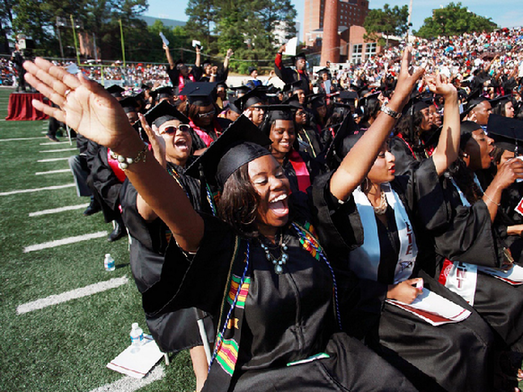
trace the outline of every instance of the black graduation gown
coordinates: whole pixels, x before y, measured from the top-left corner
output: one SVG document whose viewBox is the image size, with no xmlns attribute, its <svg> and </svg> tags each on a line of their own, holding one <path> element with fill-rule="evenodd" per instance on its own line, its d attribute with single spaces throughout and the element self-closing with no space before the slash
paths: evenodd
<svg viewBox="0 0 523 392">
<path fill-rule="evenodd" d="M 490 215 L 486 204 L 480 199 L 470 207 L 463 206 L 457 190 L 447 178 L 442 178 L 442 184 L 447 202 L 439 213 L 435 214 L 428 223 L 430 234 L 434 236 L 438 258 L 435 270 L 430 271 L 435 278 L 439 276 L 444 259 L 495 268 L 499 268 L 503 261 L 503 249 L 505 245 L 496 231 L 496 225 L 491 223 Z M 476 291 L 474 297 L 474 308 L 491 326 L 514 351 L 523 351 L 523 289 L 523 285 L 514 286 L 479 271 L 477 277 Z"/>
<path fill-rule="evenodd" d="M 133 276 L 138 289 L 143 295 L 148 289 L 160 280 L 162 268 L 165 260 L 164 256 L 171 234 L 167 226 L 158 218 L 151 222 L 146 222 L 140 215 L 137 210 L 136 200 L 138 193 L 132 184 L 127 179 L 122 186 L 121 195 L 123 212 L 122 216 L 131 237 L 130 246 L 130 263 Z M 147 325 L 153 337 L 163 352 L 176 352 L 203 344 L 197 324 L 198 318 L 203 318 L 206 331 L 209 342 L 213 342 L 215 330 L 211 319 L 201 314 L 197 317 L 197 309 L 189 308 L 154 316 L 146 316 Z M 184 175 L 184 169 L 168 162 L 169 170 L 176 171 L 179 184 L 183 187 L 192 203 L 197 209 L 200 204 L 199 193 L 199 181 Z"/>
<path fill-rule="evenodd" d="M 310 126 L 306 126 L 299 130 L 296 135 L 299 145 L 301 151 L 305 152 L 314 158 L 320 155 L 323 150 L 323 146 L 320 140 L 320 136 L 316 129 Z"/>
<path fill-rule="evenodd" d="M 501 200 L 495 222 L 498 233 L 510 250 L 514 259 L 518 264 L 523 265 L 523 240 L 520 236 L 507 234 L 507 226 L 523 224 L 523 215 L 515 211 L 515 209 L 523 198 L 523 182 L 515 182 L 503 191 Z"/>
<path fill-rule="evenodd" d="M 87 183 L 93 192 L 93 196 L 102 208 L 103 213 L 106 224 L 114 220 L 119 220 L 121 215 L 119 210 L 120 200 L 120 192 L 122 183 L 117 177 L 109 165 L 107 156 L 108 152 L 107 148 L 100 145 L 90 140 L 87 145 L 86 154 L 87 163 L 89 170 L 89 174 Z"/>
<path fill-rule="evenodd" d="M 462 322 L 434 327 L 415 316 L 384 301 L 378 324 L 368 330 L 366 340 L 378 353 L 409 377 L 415 386 L 424 391 L 490 391 L 492 387 L 491 352 L 494 338 L 490 328 L 474 310 L 459 296 L 451 292 L 416 266 L 411 278 L 422 277 L 426 288 L 471 311 L 471 315 Z M 416 237 L 418 248 L 417 264 L 421 262 L 426 263 L 433 257 L 433 245 L 419 232 L 419 219 L 430 217 L 444 201 L 432 159 L 427 159 L 416 172 L 411 172 L 409 176 L 399 176 L 390 184 L 400 197 L 409 215 Z M 342 205 L 338 203 L 320 205 L 320 215 L 329 217 L 339 227 L 343 215 L 347 215 L 350 223 L 338 232 L 342 235 L 330 232 L 321 237 L 328 254 L 336 259 L 337 264 L 349 263 L 347 253 L 363 244 L 363 226 L 355 203 L 352 197 Z M 398 237 L 393 211 L 388 212 L 388 229 L 377 219 L 380 242 L 381 257 L 378 277 L 383 283 L 390 284 L 397 261 Z M 328 175 L 322 177 L 317 181 L 327 181 Z"/>
<path fill-rule="evenodd" d="M 215 359 L 203 390 L 208 391 L 332 391 L 414 391 L 412 385 L 392 367 L 356 340 L 343 333 L 333 333 L 333 280 L 327 264 L 323 260 L 319 260 L 301 246 L 298 232 L 290 224 L 283 229 L 283 238 L 288 247 L 289 258 L 280 275 L 276 274 L 272 263 L 267 260 L 258 240 L 238 239 L 230 227 L 213 217 L 203 215 L 205 232 L 197 254 L 188 259 L 172 241 L 168 249 L 161 279 L 144 296 L 145 311 L 155 314 L 190 306 L 197 306 L 218 317 L 224 294 L 227 298 L 222 315 L 232 314 L 223 321 L 228 327 L 223 335 L 228 339 L 237 338 L 237 359 L 229 382 L 219 382 L 234 353 L 224 362 Z M 247 292 L 231 313 L 228 303 L 234 298 L 227 290 L 229 279 L 239 279 L 243 276 L 248 284 Z M 325 352 L 329 357 L 291 366 L 286 364 L 303 359 Z M 300 193 L 291 195 L 293 201 L 305 194 Z"/>
</svg>

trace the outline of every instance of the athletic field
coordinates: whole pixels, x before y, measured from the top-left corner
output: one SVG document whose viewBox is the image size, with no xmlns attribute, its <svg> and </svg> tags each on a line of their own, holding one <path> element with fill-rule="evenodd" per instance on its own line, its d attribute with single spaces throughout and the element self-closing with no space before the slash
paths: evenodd
<svg viewBox="0 0 523 392">
<path fill-rule="evenodd" d="M 138 380 L 107 369 L 106 365 L 130 344 L 129 334 L 132 322 L 137 322 L 148 333 L 141 305 L 141 299 L 131 275 L 128 252 L 128 241 L 124 239 L 109 244 L 106 239 L 113 225 L 105 224 L 101 212 L 86 218 L 82 213 L 90 199 L 77 197 L 66 157 L 77 154 L 74 141 L 71 147 L 64 136 L 59 139 L 65 143 L 54 143 L 45 138 L 48 121 L 22 122 L 6 121 L 8 98 L 12 90 L 0 89 L 0 304 L 0 391 L 167 391 L 194 391 L 195 383 L 188 351 L 172 357 L 168 367 L 162 360 L 145 379 Z M 116 271 L 106 272 L 102 266 L 105 253 L 110 253 L 116 261 Z"/>
</svg>

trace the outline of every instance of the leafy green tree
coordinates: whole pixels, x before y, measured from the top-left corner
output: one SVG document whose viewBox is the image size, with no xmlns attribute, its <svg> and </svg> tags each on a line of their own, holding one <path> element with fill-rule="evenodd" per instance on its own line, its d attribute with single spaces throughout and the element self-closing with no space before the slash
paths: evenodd
<svg viewBox="0 0 523 392">
<path fill-rule="evenodd" d="M 407 32 L 410 26 L 408 23 L 408 6 L 406 5 L 402 6 L 401 8 L 397 6 L 390 8 L 389 4 L 385 4 L 383 10 L 379 9 L 374 9 L 370 10 L 365 20 L 364 25 L 366 32 L 364 38 L 367 40 L 378 41 L 382 47 L 385 40 L 385 46 L 388 46 L 388 36 L 401 36 Z M 387 39 L 383 40 L 379 35 L 379 33 L 385 35 Z"/>
<path fill-rule="evenodd" d="M 8 37 L 12 30 L 11 28 L 13 21 L 12 8 L 13 4 L 11 0 L 2 0 L 0 3 L 0 53 L 5 54 L 10 53 Z"/>
<path fill-rule="evenodd" d="M 497 25 L 488 18 L 477 15 L 469 11 L 467 7 L 462 7 L 461 2 L 455 3 L 451 2 L 446 7 L 433 10 L 433 16 L 425 19 L 424 23 L 414 35 L 424 38 L 433 38 L 439 36 L 451 36 L 460 35 L 464 33 L 477 32 L 485 31 L 490 32 L 497 28 Z"/>
<path fill-rule="evenodd" d="M 216 51 L 216 47 L 212 48 L 215 41 L 215 39 L 212 34 L 215 27 L 216 16 L 218 11 L 216 7 L 215 3 L 220 3 L 220 1 L 210 0 L 189 0 L 187 4 L 186 13 L 189 19 L 185 27 L 187 32 L 192 39 L 199 40 L 206 49 L 207 51 L 212 50 Z M 226 4 L 229 1 L 225 0 Z"/>
<path fill-rule="evenodd" d="M 275 34 L 278 29 L 282 30 L 284 38 L 290 38 L 296 35 L 294 20 L 296 16 L 296 12 L 290 0 L 224 0 L 218 1 L 196 0 L 189 0 L 186 14 L 190 16 L 186 26 L 187 32 L 191 38 L 202 40 L 202 45 L 207 46 L 204 53 L 214 56 L 223 56 L 229 48 L 233 50 L 236 61 L 232 61 L 230 65 L 232 69 L 241 70 L 245 69 L 255 61 L 273 59 L 276 48 L 281 44 L 275 40 Z"/>
</svg>

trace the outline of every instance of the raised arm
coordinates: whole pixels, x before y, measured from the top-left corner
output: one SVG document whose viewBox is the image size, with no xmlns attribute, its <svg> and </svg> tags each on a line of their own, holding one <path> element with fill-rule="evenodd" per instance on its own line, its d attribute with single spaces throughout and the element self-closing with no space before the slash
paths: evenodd
<svg viewBox="0 0 523 392">
<path fill-rule="evenodd" d="M 460 138 L 460 117 L 457 90 L 453 85 L 440 74 L 426 78 L 429 88 L 433 93 L 442 95 L 445 99 L 444 110 L 444 115 L 442 129 L 437 146 L 432 156 L 435 167 L 438 175 L 442 175 L 447 169 L 458 157 Z"/>
<path fill-rule="evenodd" d="M 78 78 L 40 58 L 36 58 L 34 62 L 25 61 L 24 66 L 27 71 L 25 78 L 34 87 L 56 104 L 58 108 L 52 107 L 42 102 L 32 101 L 35 108 L 65 123 L 87 138 L 107 147 L 119 155 L 134 158 L 137 162 L 129 165 L 126 171 L 127 176 L 142 197 L 168 226 L 180 247 L 186 251 L 196 251 L 203 236 L 203 220 L 195 211 L 182 189 L 170 176 L 147 149 L 136 131 L 131 127 L 123 110 L 116 100 L 96 82 L 87 80 L 80 73 Z"/>
<path fill-rule="evenodd" d="M 172 69 L 175 67 L 175 64 L 170 53 L 169 47 L 164 43 L 163 46 L 164 51 L 165 49 L 166 57 L 167 59 L 171 70 Z"/>
<path fill-rule="evenodd" d="M 196 67 L 200 67 L 201 65 L 201 51 L 200 46 L 196 46 L 195 51 L 196 49 L 196 54 L 195 65 Z"/>
<path fill-rule="evenodd" d="M 330 182 L 330 189 L 333 196 L 342 201 L 347 200 L 352 192 L 363 180 L 372 166 L 380 149 L 385 141 L 388 137 L 396 121 L 393 117 L 388 114 L 381 112 L 371 126 L 346 156 L 343 160 L 340 166 L 333 175 Z M 408 101 L 410 94 L 416 82 L 424 74 L 424 69 L 420 68 L 411 74 L 409 73 L 409 69 L 411 57 L 411 47 L 406 48 L 403 56 L 401 70 L 399 74 L 397 85 L 394 93 L 387 105 L 393 111 L 400 113 L 405 105 Z"/>
<path fill-rule="evenodd" d="M 230 59 L 232 56 L 234 54 L 232 49 L 228 49 L 227 52 L 226 56 L 223 63 L 223 68 L 224 72 L 226 72 L 228 71 Z"/>
</svg>

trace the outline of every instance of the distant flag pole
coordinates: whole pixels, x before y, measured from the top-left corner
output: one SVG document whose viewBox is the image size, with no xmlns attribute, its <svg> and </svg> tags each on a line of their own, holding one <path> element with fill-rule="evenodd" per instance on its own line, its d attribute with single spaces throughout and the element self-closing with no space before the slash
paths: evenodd
<svg viewBox="0 0 523 392">
<path fill-rule="evenodd" d="M 77 59 L 78 66 L 80 66 L 80 55 L 78 47 L 78 43 L 76 33 L 75 26 L 75 22 L 73 18 L 72 13 L 70 16 L 71 24 L 73 32 L 74 41 Z"/>
<path fill-rule="evenodd" d="M 121 19 L 119 20 L 121 35 L 121 39 L 122 51 L 123 63 L 123 67 L 125 67 L 126 66 L 125 53 L 124 37 L 123 33 L 123 29 Z"/>
<path fill-rule="evenodd" d="M 410 31 L 411 17 L 412 12 L 413 0 L 410 0 L 409 8 L 408 21 L 407 38 L 407 44 L 408 42 L 409 35 Z"/>
</svg>

